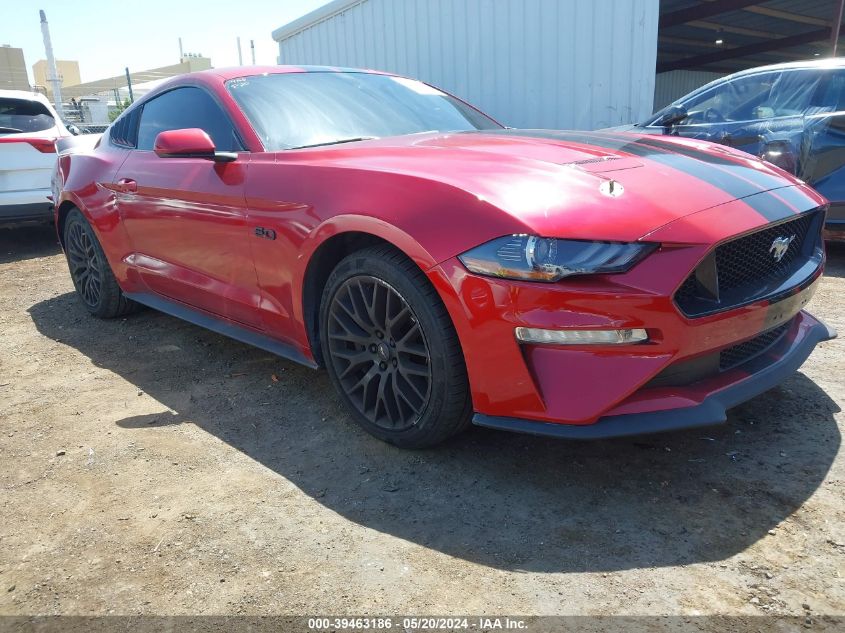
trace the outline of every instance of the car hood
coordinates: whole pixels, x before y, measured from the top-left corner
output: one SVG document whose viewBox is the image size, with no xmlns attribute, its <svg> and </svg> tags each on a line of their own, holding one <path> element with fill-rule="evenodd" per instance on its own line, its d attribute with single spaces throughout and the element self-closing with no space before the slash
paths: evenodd
<svg viewBox="0 0 845 633">
<path fill-rule="evenodd" d="M 338 146 L 312 154 L 322 162 L 373 171 L 397 173 L 446 184 L 461 190 L 514 219 L 513 232 L 531 232 L 542 236 L 633 241 L 686 216 L 739 199 L 759 198 L 762 193 L 801 183 L 777 168 L 748 155 L 723 146 L 698 141 L 619 132 L 572 132 L 509 129 L 491 132 L 409 135 Z M 760 225 L 772 221 L 772 213 L 751 210 L 759 215 Z M 777 204 L 772 195 L 764 196 L 766 205 Z"/>
</svg>

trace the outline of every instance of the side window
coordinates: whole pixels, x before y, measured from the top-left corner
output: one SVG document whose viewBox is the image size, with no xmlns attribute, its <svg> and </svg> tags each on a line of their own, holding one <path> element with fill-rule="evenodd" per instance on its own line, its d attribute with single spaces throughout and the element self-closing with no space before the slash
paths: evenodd
<svg viewBox="0 0 845 633">
<path fill-rule="evenodd" d="M 821 70 L 807 69 L 785 71 L 780 74 L 773 85 L 768 99 L 757 105 L 752 112 L 752 118 L 761 119 L 801 116 L 811 107 L 811 100 L 820 87 L 825 74 Z"/>
<path fill-rule="evenodd" d="M 138 122 L 140 109 L 136 107 L 119 117 L 112 125 L 109 134 L 110 139 L 113 144 L 123 147 L 130 148 L 134 148 L 137 141 Z"/>
<path fill-rule="evenodd" d="M 141 150 L 153 150 L 156 136 L 162 131 L 187 128 L 199 128 L 208 133 L 219 151 L 238 151 L 243 149 L 227 116 L 213 98 L 200 88 L 190 87 L 182 87 L 167 92 L 144 104 L 138 130 L 137 147 Z"/>
<path fill-rule="evenodd" d="M 689 113 L 689 117 L 683 123 L 710 123 L 730 121 L 739 121 L 776 116 L 766 111 L 761 111 L 770 100 L 773 87 L 780 77 L 780 73 L 761 73 L 726 81 L 712 89 L 693 98 L 683 104 Z"/>
<path fill-rule="evenodd" d="M 816 115 L 842 111 L 845 110 L 845 71 L 841 70 L 832 70 L 826 72 L 822 81 L 814 94 L 810 104 L 806 112 L 807 115 Z"/>
</svg>

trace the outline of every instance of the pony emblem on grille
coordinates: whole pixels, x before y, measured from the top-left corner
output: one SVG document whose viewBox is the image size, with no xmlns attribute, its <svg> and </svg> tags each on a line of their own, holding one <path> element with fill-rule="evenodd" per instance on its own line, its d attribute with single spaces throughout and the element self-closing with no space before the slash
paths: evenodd
<svg viewBox="0 0 845 633">
<path fill-rule="evenodd" d="M 772 253 L 776 262 L 780 262 L 785 255 L 790 245 L 797 236 L 793 235 L 789 237 L 777 237 L 772 243 L 769 252 Z"/>
</svg>

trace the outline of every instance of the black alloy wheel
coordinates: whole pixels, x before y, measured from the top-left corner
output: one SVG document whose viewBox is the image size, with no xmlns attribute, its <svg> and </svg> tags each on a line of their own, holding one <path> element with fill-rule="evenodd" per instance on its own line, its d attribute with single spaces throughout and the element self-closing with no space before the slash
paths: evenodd
<svg viewBox="0 0 845 633">
<path fill-rule="evenodd" d="M 75 222 L 68 227 L 66 242 L 66 249 L 71 277 L 84 303 L 90 308 L 96 308 L 99 304 L 101 297 L 103 263 L 89 233 L 81 222 Z"/>
<path fill-rule="evenodd" d="M 431 361 L 429 349 L 417 318 L 405 299 L 388 283 L 369 275 L 358 275 L 345 280 L 335 294 L 329 307 L 328 345 L 332 364 L 342 388 L 361 414 L 380 428 L 402 431 L 416 425 L 428 401 L 431 387 Z"/>
<path fill-rule="evenodd" d="M 81 212 L 77 209 L 73 209 L 68 214 L 64 222 L 63 233 L 63 244 L 72 280 L 78 295 L 89 312 L 98 318 L 111 318 L 127 314 L 137 309 L 137 304 L 126 297 L 120 288 L 101 246 L 93 229 Z"/>
<path fill-rule="evenodd" d="M 468 380 L 462 350 L 453 324 L 439 295 L 420 268 L 402 253 L 390 245 L 367 248 L 349 255 L 338 264 L 327 280 L 321 300 L 319 337 L 321 354 L 331 379 L 356 422 L 371 434 L 383 440 L 405 448 L 421 448 L 435 445 L 467 427 L 472 410 Z"/>
</svg>

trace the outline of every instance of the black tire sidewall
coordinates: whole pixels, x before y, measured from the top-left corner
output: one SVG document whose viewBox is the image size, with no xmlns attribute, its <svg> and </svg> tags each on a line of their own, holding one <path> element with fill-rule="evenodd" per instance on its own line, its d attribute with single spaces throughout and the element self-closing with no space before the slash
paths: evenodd
<svg viewBox="0 0 845 633">
<path fill-rule="evenodd" d="M 110 318 L 126 312 L 126 305 L 128 301 L 124 298 L 110 267 L 109 263 L 95 232 L 83 214 L 78 209 L 74 209 L 69 212 L 65 222 L 63 235 L 66 249 L 70 231 L 73 225 L 79 224 L 89 236 L 100 260 L 102 275 L 99 299 L 96 306 L 89 305 L 83 298 L 76 280 L 71 271 L 71 278 L 80 301 L 92 315 L 102 318 Z M 70 271 L 70 260 L 67 256 L 68 264 Z"/>
</svg>

